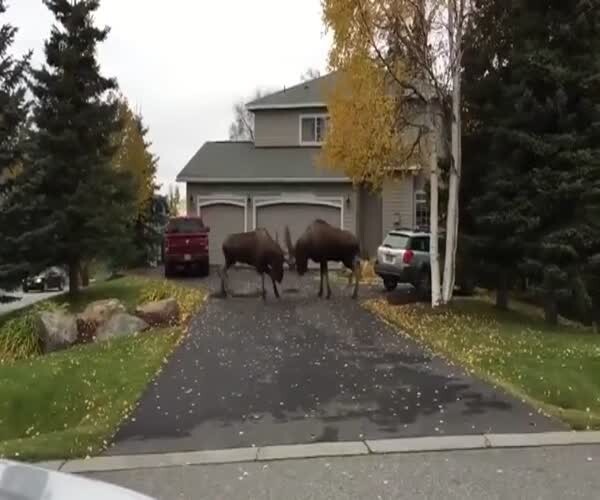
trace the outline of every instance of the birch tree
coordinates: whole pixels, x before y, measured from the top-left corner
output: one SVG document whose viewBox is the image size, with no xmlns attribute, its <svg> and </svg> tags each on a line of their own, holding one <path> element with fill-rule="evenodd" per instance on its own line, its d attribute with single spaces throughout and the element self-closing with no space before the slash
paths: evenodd
<svg viewBox="0 0 600 500">
<path fill-rule="evenodd" d="M 448 64 L 448 70 L 452 80 L 451 87 L 451 165 L 449 175 L 449 186 L 446 228 L 446 240 L 444 274 L 442 297 L 443 302 L 447 303 L 452 299 L 455 282 L 456 260 L 459 225 L 459 196 L 462 165 L 462 120 L 461 105 L 462 101 L 461 82 L 462 58 L 462 40 L 466 22 L 467 0 L 447 0 L 448 36 L 448 47 L 449 51 Z"/>
<path fill-rule="evenodd" d="M 386 84 L 385 93 L 401 97 L 393 110 L 396 130 L 399 135 L 415 124 L 403 123 L 407 116 L 400 101 L 412 98 L 418 99 L 427 111 L 426 124 L 417 126 L 419 139 L 427 138 L 419 143 L 421 155 L 425 151 L 429 158 L 421 163 L 429 166 L 431 201 L 431 262 L 432 306 L 451 300 L 454 286 L 456 253 L 458 234 L 458 200 L 461 164 L 460 83 L 461 42 L 467 8 L 466 0 L 322 0 L 325 25 L 333 32 L 334 40 L 330 56 L 330 67 L 335 70 L 345 70 L 357 54 L 366 54 L 373 68 L 384 73 Z M 451 164 L 449 176 L 444 275 L 444 284 L 441 288 L 438 250 L 439 192 L 439 175 L 438 158 L 442 152 L 438 150 L 437 134 L 442 123 L 451 123 L 451 138 L 444 137 L 446 149 L 451 151 Z M 375 166 L 382 155 L 363 153 L 374 161 L 363 163 L 362 172 L 353 172 L 359 177 L 380 177 L 390 162 Z M 404 143 L 397 152 L 391 147 L 388 152 L 396 154 L 395 163 L 402 164 L 411 156 L 404 153 L 411 148 Z M 327 143 L 337 140 L 341 121 L 337 119 L 335 111 L 332 115 L 332 131 L 328 137 Z M 353 121 L 353 127 L 371 119 L 363 115 L 360 121 Z M 334 148 L 326 143 L 325 152 Z M 336 155 L 330 155 L 329 161 L 336 159 Z"/>
</svg>

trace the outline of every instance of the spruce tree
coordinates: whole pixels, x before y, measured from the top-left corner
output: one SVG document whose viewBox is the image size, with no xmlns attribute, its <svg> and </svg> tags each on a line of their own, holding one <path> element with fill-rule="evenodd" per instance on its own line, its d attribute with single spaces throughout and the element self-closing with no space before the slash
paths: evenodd
<svg viewBox="0 0 600 500">
<path fill-rule="evenodd" d="M 0 29 L 0 213 L 6 200 L 6 196 L 21 165 L 22 161 L 24 138 L 27 126 L 28 102 L 26 94 L 26 79 L 29 63 L 30 53 L 21 59 L 16 59 L 8 53 L 18 29 L 8 24 L 1 24 Z M 8 235 L 9 227 L 3 226 L 0 222 L 0 287 L 11 288 L 16 279 L 15 269 L 7 260 L 10 250 Z M 0 18 L 6 11 L 6 6 L 4 0 L 0 0 Z"/>
<path fill-rule="evenodd" d="M 26 75 L 30 58 L 30 54 L 21 59 L 15 59 L 8 53 L 18 29 L 9 24 L 0 25 L 0 190 L 7 189 L 8 185 L 8 180 L 12 175 L 11 170 L 17 168 L 21 160 L 22 150 L 22 143 L 28 108 L 28 102 L 26 96 Z M 5 0 L 0 0 L 0 16 L 6 12 Z"/>
<path fill-rule="evenodd" d="M 486 7 L 488 24 L 501 6 L 505 14 L 498 31 L 485 30 L 491 39 L 482 43 L 485 60 L 482 67 L 475 64 L 465 69 L 466 80 L 471 82 L 470 101 L 480 139 L 489 146 L 482 165 L 484 179 L 481 194 L 473 203 L 473 211 L 480 222 L 478 229 L 489 238 L 486 247 L 493 262 L 503 264 L 502 259 L 514 249 L 517 260 L 510 259 L 512 269 L 523 256 L 527 261 L 527 268 L 544 300 L 547 321 L 556 324 L 560 300 L 570 300 L 577 304 L 582 314 L 591 304 L 585 273 L 589 262 L 597 251 L 600 238 L 598 212 L 600 167 L 600 62 L 596 55 L 600 48 L 600 2 L 583 0 L 538 2 L 531 0 L 482 0 L 479 5 Z M 468 76 L 474 67 L 480 78 Z M 512 240 L 517 246 L 506 247 Z"/>
<path fill-rule="evenodd" d="M 480 0 L 474 4 L 464 42 L 464 64 L 465 138 L 463 200 L 463 227 L 469 234 L 474 254 L 482 269 L 482 274 L 497 291 L 496 305 L 505 310 L 508 306 L 508 289 L 516 280 L 518 267 L 524 260 L 529 232 L 536 223 L 527 191 L 530 166 L 512 133 L 518 114 L 510 107 L 521 90 L 520 81 L 512 79 L 512 57 L 511 4 L 495 0 Z"/>
<path fill-rule="evenodd" d="M 12 246 L 15 252 L 15 265 L 33 270 L 50 265 L 66 265 L 69 270 L 70 293 L 75 294 L 79 288 L 79 271 L 82 263 L 104 253 L 109 249 L 116 251 L 130 239 L 127 233 L 131 218 L 133 197 L 130 179 L 122 172 L 118 172 L 111 166 L 115 151 L 113 136 L 120 128 L 116 103 L 108 101 L 108 93 L 116 89 L 116 81 L 101 76 L 96 56 L 97 44 L 105 40 L 110 30 L 94 27 L 93 15 L 99 6 L 99 0 L 43 0 L 55 17 L 56 22 L 45 45 L 46 65 L 33 72 L 32 92 L 34 97 L 33 110 L 34 129 L 31 135 L 28 157 L 14 190 L 7 199 L 6 209 L 0 218 L 13 224 Z"/>
<path fill-rule="evenodd" d="M 600 50 L 600 2 L 584 0 L 565 2 L 557 0 L 541 3 L 530 0 L 518 2 L 515 13 L 520 19 L 515 39 L 515 71 L 526 89 L 513 108 L 524 116 L 527 132 L 520 138 L 517 133 L 525 128 L 521 126 L 514 132 L 532 161 L 530 185 L 538 226 L 534 234 L 537 245 L 530 261 L 540 277 L 547 319 L 552 324 L 557 322 L 559 300 L 572 298 L 582 314 L 592 306 L 586 289 L 583 272 L 600 241 L 600 221 L 596 218 L 600 184 L 600 61 L 597 56 Z"/>
</svg>

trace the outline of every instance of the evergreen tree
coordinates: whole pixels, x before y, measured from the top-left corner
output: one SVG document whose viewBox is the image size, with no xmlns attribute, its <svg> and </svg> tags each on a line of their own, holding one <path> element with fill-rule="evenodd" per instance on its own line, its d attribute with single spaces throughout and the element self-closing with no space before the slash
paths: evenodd
<svg viewBox="0 0 600 500">
<path fill-rule="evenodd" d="M 581 0 L 571 2 L 520 0 L 502 1 L 482 0 L 478 3 L 484 14 L 479 29 L 490 38 L 487 42 L 479 40 L 481 56 L 465 68 L 465 80 L 471 83 L 470 102 L 471 119 L 480 138 L 489 148 L 479 167 L 484 173 L 482 194 L 472 205 L 490 255 L 488 261 L 501 265 L 499 276 L 506 276 L 506 269 L 512 269 L 524 255 L 527 259 L 527 269 L 538 285 L 537 290 L 544 299 L 547 321 L 557 322 L 558 304 L 561 299 L 573 299 L 582 311 L 591 308 L 584 272 L 600 241 L 597 212 L 600 189 L 600 62 L 596 56 L 600 47 L 600 2 Z"/>
<path fill-rule="evenodd" d="M 119 129 L 117 103 L 107 101 L 107 94 L 118 86 L 115 81 L 101 76 L 96 58 L 97 44 L 105 40 L 109 30 L 94 27 L 93 14 L 99 7 L 99 0 L 44 0 L 45 5 L 52 11 L 57 21 L 45 46 L 46 65 L 33 72 L 32 92 L 34 96 L 33 113 L 34 128 L 26 161 L 15 187 L 6 200 L 6 206 L 0 218 L 12 224 L 11 244 L 16 268 L 34 270 L 53 264 L 68 265 L 71 294 L 78 293 L 80 264 L 108 251 L 118 251 L 128 240 L 127 230 L 131 219 L 133 200 L 130 176 L 113 168 L 112 161 L 115 151 L 112 137 Z"/>
<path fill-rule="evenodd" d="M 15 176 L 19 170 L 22 161 L 24 137 L 27 125 L 28 103 L 26 92 L 26 76 L 29 64 L 30 54 L 21 59 L 15 59 L 8 53 L 18 29 L 8 24 L 2 24 L 0 28 L 0 212 L 2 212 L 6 197 Z M 7 237 L 11 226 L 3 225 L 0 221 L 0 287 L 11 288 L 17 278 L 16 269 L 6 261 L 10 254 L 10 244 Z M 4 0 L 0 0 L 0 16 L 6 12 L 6 6 Z"/>
<path fill-rule="evenodd" d="M 522 90 L 521 81 L 512 79 L 511 41 L 513 36 L 510 19 L 511 3 L 494 0 L 480 0 L 474 4 L 465 37 L 463 87 L 465 106 L 465 166 L 462 198 L 463 202 L 462 227 L 468 234 L 475 260 L 479 262 L 487 282 L 497 289 L 496 303 L 499 308 L 508 308 L 508 288 L 516 279 L 518 265 L 523 262 L 528 233 L 536 223 L 528 195 L 529 164 L 512 133 L 518 116 L 513 109 L 506 110 Z"/>
<path fill-rule="evenodd" d="M 8 189 L 8 181 L 13 169 L 17 168 L 21 160 L 22 150 L 22 143 L 28 108 L 28 102 L 26 96 L 26 73 L 28 69 L 30 54 L 19 60 L 15 60 L 8 51 L 14 40 L 17 29 L 9 24 L 0 25 L 0 190 Z M 6 12 L 5 0 L 0 0 L 0 16 Z"/>
<path fill-rule="evenodd" d="M 147 138 L 148 130 L 143 121 L 142 115 L 133 111 L 125 97 L 119 97 L 119 116 L 123 126 L 116 138 L 118 148 L 113 163 L 117 171 L 127 172 L 132 177 L 135 191 L 135 210 L 131 225 L 130 233 L 132 237 L 131 253 L 127 254 L 120 252 L 114 256 L 118 258 L 114 265 L 121 266 L 145 265 L 149 260 L 156 246 L 160 243 L 162 235 L 157 232 L 154 210 L 154 194 L 158 187 L 156 183 L 156 175 L 158 159 L 150 150 L 152 144 Z"/>
<path fill-rule="evenodd" d="M 170 185 L 167 197 L 169 212 L 171 216 L 177 216 L 179 215 L 181 200 L 181 196 L 179 186 L 176 185 L 175 187 L 171 186 Z"/>
</svg>

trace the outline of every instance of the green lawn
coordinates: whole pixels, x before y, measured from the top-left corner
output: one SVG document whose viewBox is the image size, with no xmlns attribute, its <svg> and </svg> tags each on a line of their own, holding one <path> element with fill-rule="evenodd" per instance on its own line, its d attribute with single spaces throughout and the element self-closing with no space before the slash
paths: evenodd
<svg viewBox="0 0 600 500">
<path fill-rule="evenodd" d="M 155 329 L 137 336 L 104 343 L 78 347 L 56 354 L 1 364 L 0 370 L 0 456 L 32 460 L 79 457 L 97 454 L 105 448 L 121 422 L 132 410 L 146 386 L 156 375 L 184 334 L 185 321 L 179 326 L 166 329 Z M 205 297 L 203 291 L 184 288 L 166 282 L 137 278 L 125 278 L 99 284 L 87 290 L 75 301 L 69 300 L 66 306 L 73 311 L 81 311 L 89 301 L 107 298 L 119 298 L 130 309 L 150 298 L 161 298 L 174 295 L 180 300 L 185 318 L 199 308 Z M 66 301 L 65 296 L 56 301 Z"/>
<path fill-rule="evenodd" d="M 476 375 L 500 385 L 509 391 L 567 422 L 575 429 L 600 428 L 600 337 L 580 328 L 562 325 L 556 328 L 548 328 L 540 317 L 521 308 L 517 311 L 502 312 L 495 309 L 486 298 L 457 299 L 453 305 L 434 312 L 429 306 L 422 304 L 394 306 L 381 299 L 368 301 L 365 306 L 433 352 L 461 365 Z"/>
</svg>

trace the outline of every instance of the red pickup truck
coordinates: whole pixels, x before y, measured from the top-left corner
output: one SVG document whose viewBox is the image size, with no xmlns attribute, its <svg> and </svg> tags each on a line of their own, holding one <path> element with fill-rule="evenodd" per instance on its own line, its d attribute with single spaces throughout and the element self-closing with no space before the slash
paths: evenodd
<svg viewBox="0 0 600 500">
<path fill-rule="evenodd" d="M 173 217 L 169 221 L 165 230 L 164 247 L 164 269 L 165 277 L 169 278 L 180 268 L 184 268 L 186 272 L 194 271 L 206 277 L 209 273 L 209 239 L 208 234 L 210 229 L 206 227 L 200 217 Z"/>
</svg>

